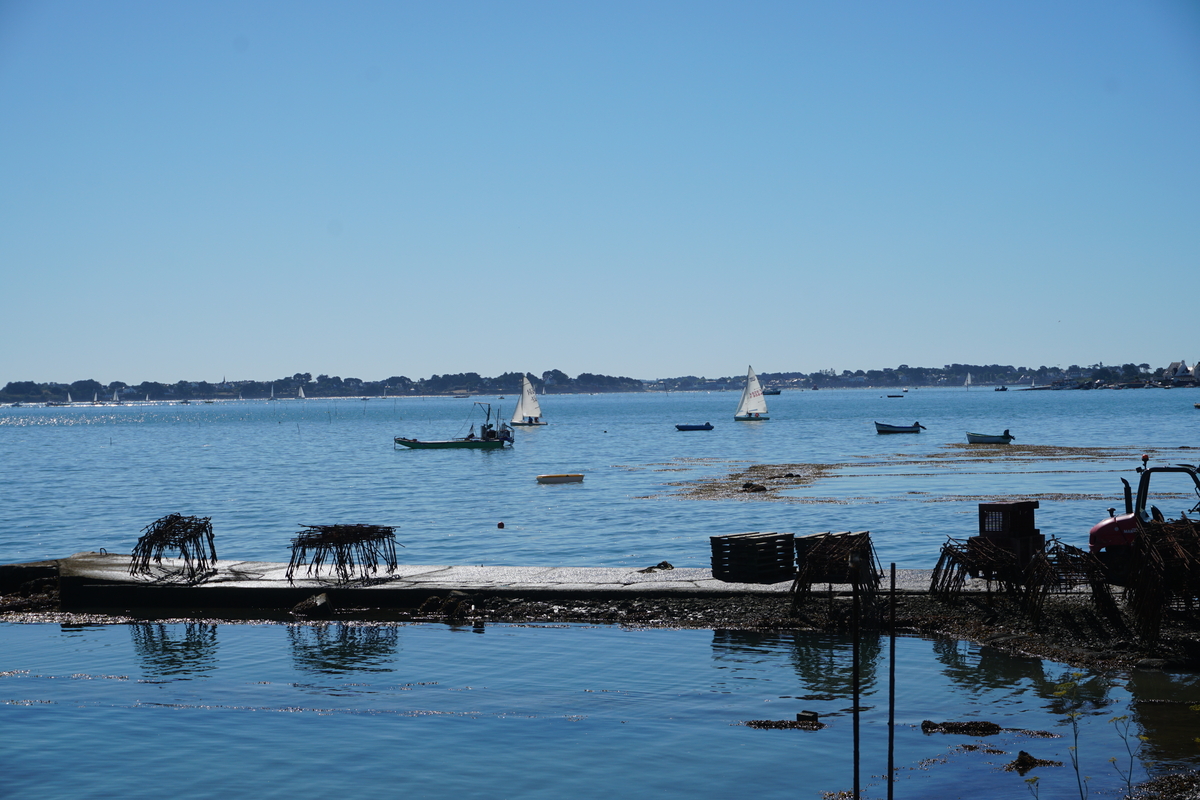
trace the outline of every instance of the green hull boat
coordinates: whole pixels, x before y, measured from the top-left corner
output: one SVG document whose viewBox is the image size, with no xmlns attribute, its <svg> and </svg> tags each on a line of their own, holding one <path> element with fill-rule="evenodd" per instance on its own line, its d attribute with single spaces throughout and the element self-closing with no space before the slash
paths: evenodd
<svg viewBox="0 0 1200 800">
<path fill-rule="evenodd" d="M 498 439 L 487 440 L 479 439 L 458 439 L 435 441 L 423 441 L 396 437 L 393 444 L 415 449 L 499 449 L 505 446 L 506 440 Z"/>
<path fill-rule="evenodd" d="M 401 446 L 414 449 L 470 449 L 483 450 L 502 449 L 506 444 L 511 445 L 513 440 L 512 430 L 502 422 L 498 428 L 492 421 L 491 404 L 478 402 L 473 404 L 485 412 L 485 418 L 480 434 L 476 437 L 474 425 L 471 426 L 471 431 L 468 436 L 446 440 L 433 440 L 425 441 L 403 437 L 394 437 L 394 448 Z"/>
</svg>

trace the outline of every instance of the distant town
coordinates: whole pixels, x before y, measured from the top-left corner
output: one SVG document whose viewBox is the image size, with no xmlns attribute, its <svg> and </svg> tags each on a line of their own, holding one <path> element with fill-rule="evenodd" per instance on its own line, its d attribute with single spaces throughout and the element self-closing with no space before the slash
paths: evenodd
<svg viewBox="0 0 1200 800">
<path fill-rule="evenodd" d="M 130 384 L 120 381 L 104 383 L 90 378 L 67 383 L 8 382 L 0 393 L 1 403 L 74 403 L 138 401 L 350 397 L 449 396 L 517 394 L 523 377 L 528 377 L 539 394 L 742 390 L 745 374 L 715 378 L 688 376 L 651 380 L 583 373 L 573 378 L 556 369 L 539 374 L 505 373 L 496 377 L 485 377 L 473 372 L 432 376 L 415 380 L 400 375 L 377 381 L 304 373 L 263 381 L 181 381 L 172 384 L 153 382 Z M 1154 369 L 1148 363 L 1059 367 L 957 364 L 934 367 L 901 366 L 877 370 L 758 373 L 759 380 L 768 392 L 844 388 L 874 388 L 972 386 L 1012 389 L 1070 390 L 1196 386 L 1200 380 L 1200 365 L 1190 367 L 1182 360 Z"/>
</svg>

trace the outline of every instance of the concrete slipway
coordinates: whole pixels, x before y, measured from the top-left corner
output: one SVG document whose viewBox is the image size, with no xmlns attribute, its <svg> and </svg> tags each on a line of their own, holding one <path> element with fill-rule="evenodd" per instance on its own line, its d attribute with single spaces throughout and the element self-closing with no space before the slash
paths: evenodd
<svg viewBox="0 0 1200 800">
<path fill-rule="evenodd" d="M 30 579 L 59 577 L 61 610 L 88 613 L 123 612 L 144 609 L 194 612 L 204 610 L 287 610 L 321 592 L 338 608 L 413 609 L 431 597 L 455 591 L 477 596 L 514 596 L 542 600 L 573 600 L 786 595 L 792 581 L 770 584 L 729 583 L 713 578 L 711 570 L 699 568 L 658 569 L 554 567 L 439 565 L 400 565 L 390 575 L 382 570 L 369 581 L 339 585 L 331 568 L 316 576 L 298 568 L 291 583 L 287 578 L 287 563 L 218 560 L 215 571 L 194 585 L 179 578 L 182 562 L 166 558 L 148 575 L 130 575 L 131 555 L 85 552 L 62 559 L 0 566 L 0 593 L 8 592 Z M 897 570 L 897 589 L 906 592 L 927 592 L 930 582 L 931 570 Z M 984 581 L 969 581 L 968 589 L 985 589 Z M 833 585 L 834 592 L 850 592 L 850 585 Z"/>
</svg>

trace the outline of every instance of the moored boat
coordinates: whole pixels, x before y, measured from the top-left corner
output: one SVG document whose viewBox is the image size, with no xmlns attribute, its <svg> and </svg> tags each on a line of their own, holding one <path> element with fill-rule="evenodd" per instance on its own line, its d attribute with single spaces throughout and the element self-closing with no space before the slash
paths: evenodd
<svg viewBox="0 0 1200 800">
<path fill-rule="evenodd" d="M 582 482 L 585 475 L 577 473 L 569 474 L 554 474 L 538 475 L 536 479 L 539 484 L 557 484 Z"/>
<path fill-rule="evenodd" d="M 747 375 L 746 384 L 734 417 L 738 421 L 764 421 L 770 419 L 767 415 L 767 407 L 759 381 L 751 366 Z"/>
<path fill-rule="evenodd" d="M 491 406 L 487 403 L 476 402 L 475 405 L 482 407 L 485 411 L 485 421 L 478 436 L 475 433 L 474 424 L 466 437 L 443 440 L 420 440 L 399 436 L 394 438 L 394 449 L 397 445 L 412 449 L 468 449 L 485 450 L 500 449 L 507 445 L 511 446 L 513 440 L 511 428 L 502 423 L 497 429 L 491 422 Z"/>
<path fill-rule="evenodd" d="M 1016 438 L 1010 434 L 1008 428 L 1000 435 L 990 435 L 967 432 L 967 441 L 971 444 L 1008 444 Z"/>
<path fill-rule="evenodd" d="M 914 422 L 911 426 L 902 426 L 876 422 L 874 422 L 878 434 L 892 434 L 911 433 L 916 434 L 926 428 L 918 422 Z"/>
<path fill-rule="evenodd" d="M 678 431 L 707 431 L 713 429 L 713 425 L 708 422 L 701 424 L 676 424 L 675 426 Z"/>
</svg>

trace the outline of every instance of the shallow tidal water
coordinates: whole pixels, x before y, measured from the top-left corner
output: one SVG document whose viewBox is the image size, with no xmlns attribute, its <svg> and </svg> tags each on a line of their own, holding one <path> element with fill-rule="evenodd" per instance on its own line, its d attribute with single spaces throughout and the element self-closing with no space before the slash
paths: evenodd
<svg viewBox="0 0 1200 800">
<path fill-rule="evenodd" d="M 0 564 L 49 558 L 86 550 L 129 552 L 144 526 L 170 512 L 212 517 L 219 557 L 285 561 L 299 525 L 342 521 L 395 525 L 405 563 L 596 566 L 709 565 L 709 536 L 756 530 L 870 530 L 882 564 L 931 569 L 946 538 L 975 534 L 979 501 L 1036 498 L 1041 532 L 1084 547 L 1088 528 L 1121 502 L 1120 476 L 1130 478 L 1142 451 L 1159 461 L 1196 461 L 1200 430 L 1195 391 L 1005 392 L 918 389 L 897 400 L 869 390 L 788 393 L 772 398 L 769 423 L 734 423 L 737 393 L 553 397 L 544 400 L 547 428 L 517 431 L 516 447 L 502 452 L 393 450 L 393 435 L 440 438 L 463 433 L 474 418 L 472 401 L 430 398 L 0 409 L 0 449 L 6 500 L 0 507 Z M 542 797 L 581 796 L 815 797 L 852 786 L 849 641 L 812 634 L 627 629 L 606 626 L 254 625 L 194 622 L 118 625 L 0 624 L 1 797 L 301 796 Z M 1067 766 L 1035 769 L 1041 797 L 1079 797 L 1068 749 L 1074 742 L 1056 686 L 1071 677 L 1066 667 L 953 641 L 903 638 L 897 643 L 897 797 L 1030 797 L 1024 777 L 1000 769 L 1022 750 Z M 1127 764 L 1125 742 L 1109 719 L 1129 713 L 1147 742 L 1134 760 L 1135 779 L 1199 761 L 1195 676 L 1136 673 L 1128 679 L 1078 676 L 1080 771 L 1109 796 L 1125 784 L 1108 759 Z M 885 796 L 888 642 L 870 638 L 863 643 L 862 783 L 871 797 Z M 691 487 L 716 483 L 752 464 L 822 465 L 819 479 L 766 497 L 681 498 Z M 1067 734 L 1049 740 L 1010 730 L 985 740 L 920 733 L 921 720 L 988 720 L 1009 728 Z M 790 719 L 807 708 L 822 714 L 824 730 L 756 730 L 745 720 Z M 967 448 L 964 431 L 998 432 L 1006 427 L 1018 437 L 1014 448 Z M 872 421 L 926 425 L 920 436 L 877 436 Z M 540 486 L 533 477 L 551 472 L 584 472 L 583 485 Z M 712 432 L 677 433 L 675 422 L 714 423 Z"/>
<path fill-rule="evenodd" d="M 439 625 L 246 625 L 196 622 L 96 626 L 0 625 L 6 671 L 0 677 L 0 718 L 8 732 L 3 757 L 7 797 L 137 797 L 298 796 L 527 797 L 809 797 L 852 787 L 851 645 L 845 637 L 810 634 L 499 625 L 457 629 Z M 1062 666 L 947 640 L 899 639 L 897 645 L 897 797 L 1030 797 L 1024 777 L 1001 769 L 1021 751 L 1069 763 L 1071 731 L 1055 687 L 1070 676 Z M 1112 790 L 1123 784 L 1107 758 L 1126 754 L 1110 718 L 1128 712 L 1129 683 L 1085 675 L 1079 679 L 1081 764 L 1093 788 Z M 861 778 L 867 796 L 883 797 L 887 758 L 887 641 L 870 636 L 862 644 Z M 985 719 L 1011 729 L 985 739 L 921 733 L 923 719 Z M 824 730 L 759 730 L 740 724 L 748 720 L 787 719 L 810 708 L 822 714 Z M 1075 772 L 1069 767 L 1037 769 L 1042 797 L 1073 797 Z M 1169 692 L 1194 692 L 1194 682 L 1159 675 Z M 1187 762 L 1185 754 L 1157 751 L 1146 753 L 1156 761 Z"/>
</svg>

